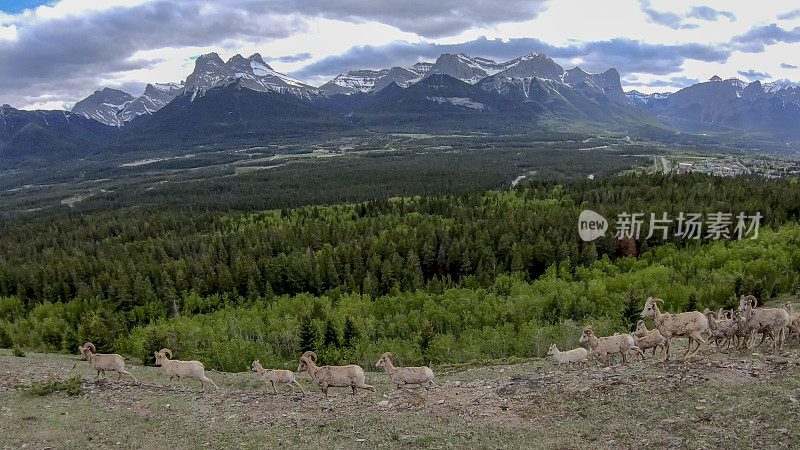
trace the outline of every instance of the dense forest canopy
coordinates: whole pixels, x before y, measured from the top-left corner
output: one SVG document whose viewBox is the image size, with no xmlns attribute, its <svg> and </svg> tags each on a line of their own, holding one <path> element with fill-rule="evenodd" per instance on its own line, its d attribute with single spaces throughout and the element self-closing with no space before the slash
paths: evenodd
<svg viewBox="0 0 800 450">
<path fill-rule="evenodd" d="M 55 219 L 5 221 L 0 232 L 0 343 L 70 351 L 81 341 L 91 340 L 106 350 L 124 351 L 146 357 L 151 347 L 169 345 L 210 362 L 212 367 L 243 370 L 242 359 L 219 360 L 212 349 L 235 344 L 242 352 L 278 364 L 292 359 L 298 350 L 321 347 L 328 361 L 370 357 L 378 341 L 389 340 L 411 360 L 443 362 L 541 353 L 543 343 L 527 334 L 546 329 L 555 334 L 590 319 L 604 321 L 609 330 L 628 327 L 643 297 L 661 294 L 674 309 L 722 305 L 741 292 L 767 297 L 796 289 L 799 260 L 796 222 L 800 213 L 800 192 L 795 181 L 685 175 L 681 176 L 630 176 L 566 182 L 534 182 L 512 191 L 392 198 L 359 203 L 246 213 L 209 213 L 148 209 L 67 216 Z M 579 212 L 588 207 L 611 219 L 621 212 L 761 212 L 763 236 L 753 241 L 725 242 L 640 240 L 634 249 L 639 258 L 622 258 L 619 244 L 609 235 L 589 244 L 579 239 L 576 226 Z"/>
</svg>

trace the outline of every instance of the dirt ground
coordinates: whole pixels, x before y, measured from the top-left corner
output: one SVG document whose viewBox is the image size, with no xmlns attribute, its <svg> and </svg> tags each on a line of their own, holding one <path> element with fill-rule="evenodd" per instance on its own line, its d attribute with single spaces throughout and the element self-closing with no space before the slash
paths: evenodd
<svg viewBox="0 0 800 450">
<path fill-rule="evenodd" d="M 274 396 L 253 373 L 207 372 L 221 389 L 200 394 L 198 381 L 185 381 L 186 387 L 166 386 L 167 378 L 159 368 L 127 365 L 139 382 L 97 379 L 89 366 L 75 355 L 29 353 L 21 358 L 0 349 L 0 448 L 162 448 L 166 447 L 259 448 L 276 446 L 353 448 L 362 447 L 578 448 L 589 445 L 601 448 L 639 448 L 646 446 L 681 448 L 788 448 L 800 446 L 800 352 L 795 345 L 779 355 L 758 350 L 706 353 L 692 361 L 660 362 L 654 359 L 609 367 L 561 368 L 546 360 L 537 359 L 515 364 L 436 369 L 438 386 L 428 389 L 409 387 L 397 391 L 382 372 L 367 372 L 367 382 L 376 386 L 377 393 L 360 392 L 354 398 L 348 389 L 331 389 L 332 396 L 326 400 L 305 373 L 298 376 L 308 394 L 290 393 L 281 385 Z M 83 394 L 71 398 L 62 393 L 36 397 L 20 387 L 52 377 L 63 380 L 76 375 L 82 376 Z"/>
</svg>

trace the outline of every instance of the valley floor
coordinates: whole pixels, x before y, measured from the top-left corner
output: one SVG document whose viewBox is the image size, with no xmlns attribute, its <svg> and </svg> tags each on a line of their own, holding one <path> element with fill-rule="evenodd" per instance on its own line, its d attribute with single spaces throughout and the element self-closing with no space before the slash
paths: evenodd
<svg viewBox="0 0 800 450">
<path fill-rule="evenodd" d="M 767 448 L 796 446 L 800 440 L 800 352 L 795 344 L 779 355 L 759 350 L 706 353 L 694 361 L 661 363 L 652 358 L 622 366 L 564 369 L 539 359 L 513 364 L 453 368 L 437 367 L 437 388 L 395 390 L 384 373 L 367 372 L 367 382 L 376 385 L 377 394 L 359 392 L 355 398 L 344 390 L 331 389 L 333 395 L 326 400 L 303 373 L 299 380 L 309 392 L 305 395 L 287 393 L 283 385 L 276 396 L 267 391 L 254 373 L 207 372 L 222 389 L 198 394 L 199 383 L 187 380 L 185 388 L 166 386 L 167 379 L 160 368 L 127 365 L 140 382 L 96 380 L 88 364 L 74 355 L 29 353 L 17 358 L 5 349 L 0 351 L 0 448 L 83 448 L 87 447 L 144 448 L 259 448 L 290 445 L 296 447 L 392 447 L 577 448 L 587 445 L 599 448 L 640 448 L 647 446 L 685 448 Z M 19 387 L 54 377 L 63 380 L 76 375 L 82 376 L 83 394 L 71 398 L 61 393 L 37 397 Z"/>
</svg>

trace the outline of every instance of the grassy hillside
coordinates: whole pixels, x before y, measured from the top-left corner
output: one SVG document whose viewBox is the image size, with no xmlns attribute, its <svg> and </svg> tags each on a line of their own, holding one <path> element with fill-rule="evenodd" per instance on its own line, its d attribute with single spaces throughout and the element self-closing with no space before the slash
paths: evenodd
<svg viewBox="0 0 800 450">
<path fill-rule="evenodd" d="M 367 372 L 367 382 L 376 386 L 378 393 L 355 396 L 334 388 L 330 399 L 325 399 L 304 374 L 298 379 L 309 391 L 308 395 L 288 394 L 280 387 L 279 395 L 270 395 L 253 373 L 207 373 L 222 390 L 197 395 L 198 383 L 186 381 L 187 388 L 168 387 L 161 369 L 130 364 L 129 370 L 138 377 L 139 383 L 96 380 L 85 362 L 77 363 L 77 356 L 31 353 L 22 359 L 0 349 L 0 412 L 0 444 L 16 447 L 71 447 L 160 448 L 167 442 L 173 447 L 254 448 L 285 446 L 312 447 L 407 447 L 570 448 L 581 444 L 597 448 L 680 447 L 762 448 L 783 447 L 800 439 L 794 420 L 800 412 L 800 358 L 794 349 L 780 358 L 747 352 L 703 355 L 701 361 L 661 363 L 650 360 L 623 367 L 565 370 L 542 360 L 528 360 L 521 363 L 462 367 L 433 366 L 438 376 L 436 388 L 395 390 L 384 373 Z M 81 395 L 69 397 L 61 392 L 39 396 L 30 389 L 49 379 L 64 380 L 74 376 L 83 377 Z"/>
</svg>

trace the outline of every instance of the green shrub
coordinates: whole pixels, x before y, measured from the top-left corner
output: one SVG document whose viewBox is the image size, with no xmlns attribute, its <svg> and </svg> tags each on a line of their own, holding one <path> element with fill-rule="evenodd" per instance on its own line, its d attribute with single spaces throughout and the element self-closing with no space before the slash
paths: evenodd
<svg viewBox="0 0 800 450">
<path fill-rule="evenodd" d="M 65 392 L 69 396 L 77 396 L 82 394 L 81 377 L 79 376 L 75 376 L 66 380 L 62 381 L 54 378 L 50 378 L 44 381 L 34 383 L 20 387 L 29 394 L 37 396 L 45 396 L 60 392 Z"/>
<path fill-rule="evenodd" d="M 161 350 L 163 348 L 169 348 L 172 344 L 168 340 L 168 334 L 158 327 L 156 326 L 148 330 L 144 341 L 142 344 L 141 356 L 143 365 L 154 366 L 155 364 L 155 358 L 154 353 Z"/>
<path fill-rule="evenodd" d="M 4 322 L 0 321 L 0 348 L 11 348 L 13 344 L 13 341 L 7 330 L 8 324 Z"/>
<path fill-rule="evenodd" d="M 17 357 L 24 357 L 27 355 L 26 354 L 20 347 L 15 345 L 12 350 L 13 355 Z"/>
<path fill-rule="evenodd" d="M 0 296 L 0 319 L 11 322 L 25 316 L 25 306 L 22 300 L 18 296 L 4 297 Z"/>
</svg>

